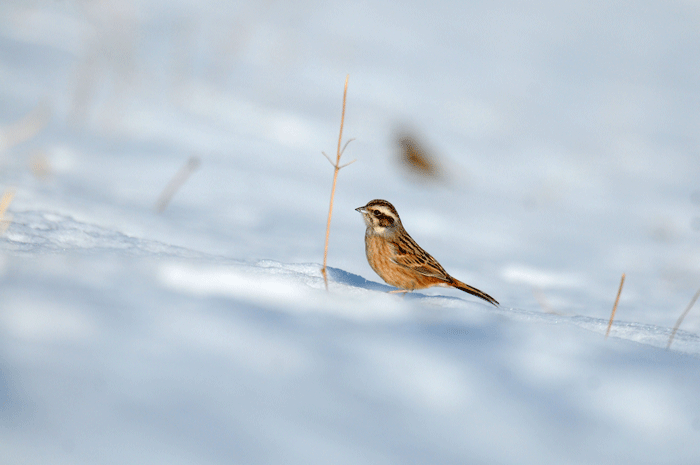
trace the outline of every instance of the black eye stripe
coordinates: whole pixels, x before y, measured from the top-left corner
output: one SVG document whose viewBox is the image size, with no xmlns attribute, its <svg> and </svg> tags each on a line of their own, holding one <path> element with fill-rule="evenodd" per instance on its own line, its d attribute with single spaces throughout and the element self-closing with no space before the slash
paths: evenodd
<svg viewBox="0 0 700 465">
<path fill-rule="evenodd" d="M 373 213 L 375 217 L 379 220 L 379 224 L 384 227 L 388 226 L 393 225 L 394 222 L 394 218 L 388 215 L 386 215 L 377 210 L 376 209 Z"/>
</svg>

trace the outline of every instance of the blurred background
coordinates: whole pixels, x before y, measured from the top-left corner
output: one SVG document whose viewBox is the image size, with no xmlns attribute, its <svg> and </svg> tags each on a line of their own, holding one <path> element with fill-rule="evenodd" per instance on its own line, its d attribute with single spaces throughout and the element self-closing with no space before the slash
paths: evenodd
<svg viewBox="0 0 700 465">
<path fill-rule="evenodd" d="M 606 317 L 623 271 L 629 275 L 621 303 L 636 308 L 629 320 L 671 326 L 700 283 L 700 9 L 696 1 L 584 2 L 343 2 L 117 1 L 9 1 L 0 4 L 0 187 L 16 194 L 9 210 L 57 212 L 138 237 L 240 260 L 274 259 L 284 262 L 320 262 L 332 171 L 320 152 L 334 154 L 340 117 L 343 80 L 350 74 L 344 139 L 354 138 L 343 160 L 359 160 L 340 173 L 328 264 L 376 280 L 364 261 L 361 220 L 353 209 L 374 198 L 385 198 L 395 204 L 409 232 L 453 274 L 493 294 L 510 307 L 540 309 L 544 297 L 550 310 Z M 190 159 L 197 166 L 161 215 L 153 213 L 161 191 Z M 691 314 L 685 324 L 689 330 L 700 330 L 700 318 Z M 6 250 L 31 250 L 10 241 Z"/>
</svg>

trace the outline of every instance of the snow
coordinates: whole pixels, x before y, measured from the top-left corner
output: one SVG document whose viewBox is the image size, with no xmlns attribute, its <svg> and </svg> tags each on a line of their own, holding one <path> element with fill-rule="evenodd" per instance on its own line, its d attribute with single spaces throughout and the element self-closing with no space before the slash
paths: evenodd
<svg viewBox="0 0 700 465">
<path fill-rule="evenodd" d="M 0 193 L 13 192 L 0 242 L 0 464 L 184 463 L 455 463 L 688 464 L 700 461 L 700 309 L 692 308 L 666 351 L 674 324 L 700 285 L 700 139 L 698 135 L 700 11 L 693 2 L 643 2 L 635 9 L 603 2 L 531 3 L 379 2 L 176 2 L 137 1 L 39 2 L 0 4 Z M 500 300 L 498 309 L 456 290 L 436 288 L 399 297 L 372 272 L 364 256 L 364 223 L 354 209 L 377 197 L 393 202 L 410 234 L 455 276 Z M 335 153 L 345 75 L 350 74 L 344 138 L 354 138 L 342 160 L 358 160 L 340 172 L 330 237 L 328 292 L 320 272 L 332 170 L 320 152 Z M 440 183 L 419 180 L 397 163 L 397 135 L 407 131 L 430 149 L 448 176 Z M 161 215 L 154 210 L 160 193 L 192 156 L 201 160 Z M 627 276 L 609 338 L 604 337 L 622 272 Z"/>
</svg>

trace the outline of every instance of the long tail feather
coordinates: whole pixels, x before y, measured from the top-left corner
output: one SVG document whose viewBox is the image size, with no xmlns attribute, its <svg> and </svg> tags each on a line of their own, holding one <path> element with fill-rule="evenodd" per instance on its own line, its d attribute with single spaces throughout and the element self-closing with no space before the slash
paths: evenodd
<svg viewBox="0 0 700 465">
<path fill-rule="evenodd" d="M 448 284 L 458 289 L 480 298 L 487 301 L 495 306 L 499 307 L 499 302 L 489 295 L 454 278 L 450 277 L 452 281 Z"/>
</svg>

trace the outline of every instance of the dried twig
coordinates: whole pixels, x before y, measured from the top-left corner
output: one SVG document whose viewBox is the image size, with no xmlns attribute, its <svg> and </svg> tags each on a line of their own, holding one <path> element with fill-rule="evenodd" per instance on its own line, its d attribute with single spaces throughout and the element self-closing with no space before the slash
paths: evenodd
<svg viewBox="0 0 700 465">
<path fill-rule="evenodd" d="M 165 209 L 178 189 L 181 187 L 191 174 L 194 171 L 199 167 L 200 163 L 199 157 L 193 156 L 188 160 L 187 164 L 180 169 L 163 190 L 155 206 L 155 208 L 158 213 L 162 213 Z"/>
<path fill-rule="evenodd" d="M 614 318 L 617 306 L 618 306 L 619 301 L 622 289 L 625 279 L 625 273 L 623 273 L 622 276 L 619 288 L 616 299 L 614 305 L 606 332 L 605 336 L 606 340 L 609 335 Z"/>
<path fill-rule="evenodd" d="M 696 293 L 687 307 L 677 321 L 670 336 L 667 346 L 667 349 L 669 349 L 672 343 L 676 333 L 679 327 L 684 319 L 700 296 L 700 288 Z"/>
<path fill-rule="evenodd" d="M 353 139 L 348 140 L 344 146 L 342 144 L 342 137 L 345 113 L 347 91 L 349 75 L 347 75 L 345 82 L 342 109 L 340 128 L 338 141 L 337 154 L 335 163 L 324 153 L 323 154 L 334 167 L 334 172 L 331 196 L 327 224 L 325 240 L 323 267 L 321 270 L 324 280 L 326 290 L 328 290 L 327 272 L 326 268 L 330 227 L 331 222 L 334 198 L 338 173 L 340 169 L 352 163 L 356 160 L 344 165 L 340 166 L 340 159 L 347 146 Z"/>
</svg>

